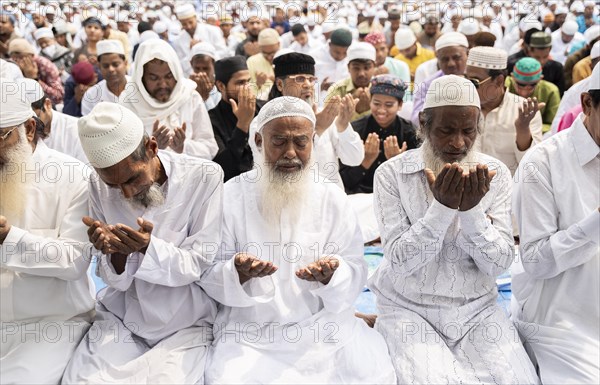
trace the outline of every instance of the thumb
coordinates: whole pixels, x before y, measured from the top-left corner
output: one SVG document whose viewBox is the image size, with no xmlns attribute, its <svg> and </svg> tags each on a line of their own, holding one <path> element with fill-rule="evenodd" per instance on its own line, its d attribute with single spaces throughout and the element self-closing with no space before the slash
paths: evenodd
<svg viewBox="0 0 600 385">
<path fill-rule="evenodd" d="M 147 221 L 140 217 L 140 218 L 137 219 L 137 222 L 143 232 L 150 233 L 153 231 L 153 225 L 151 222 Z"/>
<path fill-rule="evenodd" d="M 497 175 L 497 170 L 490 170 L 488 173 L 488 174 L 490 181 Z"/>
<path fill-rule="evenodd" d="M 229 99 L 230 104 L 232 105 L 232 109 L 234 113 L 238 110 L 238 106 L 235 100 L 231 99 Z"/>
<path fill-rule="evenodd" d="M 88 227 L 93 225 L 94 221 L 95 220 L 88 216 L 84 216 L 82 219 L 82 222 Z"/>
<path fill-rule="evenodd" d="M 186 130 L 186 122 L 184 122 L 181 128 L 181 129 L 185 134 Z"/>
<path fill-rule="evenodd" d="M 428 168 L 425 168 L 424 171 L 426 175 L 428 183 L 431 189 L 431 186 L 432 188 L 436 180 L 436 178 L 432 170 Z"/>
<path fill-rule="evenodd" d="M 402 149 L 401 147 L 402 152 L 406 151 L 407 149 L 407 143 L 405 142 L 403 142 Z"/>
<path fill-rule="evenodd" d="M 153 127 L 153 131 L 154 131 L 158 130 L 159 126 L 159 120 L 157 120 L 159 119 L 155 120 Z"/>
<path fill-rule="evenodd" d="M 539 102 L 538 105 L 538 110 L 542 110 L 546 105 L 547 104 L 543 102 Z"/>
</svg>

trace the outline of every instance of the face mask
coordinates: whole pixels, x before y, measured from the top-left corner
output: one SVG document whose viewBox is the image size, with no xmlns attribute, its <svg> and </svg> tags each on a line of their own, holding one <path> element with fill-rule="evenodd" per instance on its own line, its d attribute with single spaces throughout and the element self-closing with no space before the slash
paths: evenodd
<svg viewBox="0 0 600 385">
<path fill-rule="evenodd" d="M 56 44 L 52 44 L 43 49 L 42 50 L 43 53 L 48 56 L 51 57 L 55 54 L 57 49 L 57 45 Z"/>
</svg>

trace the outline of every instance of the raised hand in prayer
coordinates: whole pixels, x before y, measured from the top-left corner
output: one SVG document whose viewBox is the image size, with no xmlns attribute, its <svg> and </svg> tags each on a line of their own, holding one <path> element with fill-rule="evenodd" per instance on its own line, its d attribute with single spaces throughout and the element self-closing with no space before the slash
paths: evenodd
<svg viewBox="0 0 600 385">
<path fill-rule="evenodd" d="M 481 200 L 487 193 L 490 189 L 490 182 L 496 174 L 495 170 L 489 170 L 487 165 L 478 164 L 477 166 L 470 169 L 469 174 L 464 183 L 464 189 L 459 207 L 459 211 L 467 211 L 478 205 Z"/>
<path fill-rule="evenodd" d="M 0 246 L 4 242 L 11 228 L 10 224 L 8 222 L 7 218 L 4 216 L 0 215 Z"/>
<path fill-rule="evenodd" d="M 258 88 L 260 88 L 265 84 L 268 79 L 268 77 L 267 73 L 259 71 L 256 74 L 256 84 Z"/>
<path fill-rule="evenodd" d="M 38 75 L 38 67 L 36 63 L 31 56 L 24 56 L 15 60 L 17 64 L 23 73 L 24 77 L 31 79 L 37 79 Z"/>
<path fill-rule="evenodd" d="M 535 116 L 539 109 L 537 98 L 527 98 L 519 108 L 519 112 L 514 124 L 516 129 L 517 136 L 516 140 L 517 146 L 520 151 L 526 151 L 530 146 L 533 139 L 530 130 L 530 123 Z"/>
<path fill-rule="evenodd" d="M 234 258 L 234 263 L 239 276 L 240 284 L 243 284 L 252 278 L 261 278 L 275 273 L 278 269 L 272 262 L 261 260 L 257 257 L 248 253 L 237 253 Z"/>
<path fill-rule="evenodd" d="M 174 129 L 173 135 L 171 137 L 170 147 L 176 152 L 179 153 L 183 153 L 184 148 L 184 144 L 186 137 L 186 123 L 184 122 L 182 126 L 183 127 L 178 127 Z"/>
<path fill-rule="evenodd" d="M 246 84 L 238 89 L 238 100 L 229 99 L 234 114 L 238 120 L 237 127 L 241 130 L 246 133 L 249 131 L 250 124 L 254 117 L 256 109 L 256 96 L 250 84 Z"/>
<path fill-rule="evenodd" d="M 245 52 L 248 57 L 251 56 L 252 56 L 260 52 L 260 47 L 258 46 L 258 42 L 246 42 L 243 46 Z"/>
<path fill-rule="evenodd" d="M 85 94 L 90 87 L 90 86 L 83 84 L 77 84 L 74 89 L 74 99 L 78 102 L 76 103 L 81 103 L 82 100 Z"/>
<path fill-rule="evenodd" d="M 365 155 L 363 161 L 361 165 L 364 169 L 369 169 L 373 164 L 378 157 L 380 152 L 380 139 L 376 133 L 370 133 L 365 141 L 364 146 Z"/>
<path fill-rule="evenodd" d="M 440 173 L 436 177 L 431 169 L 426 168 L 425 173 L 431 190 L 435 199 L 439 202 L 447 207 L 454 209 L 458 209 L 462 198 L 466 176 L 463 176 L 463 168 L 457 163 L 446 164 Z"/>
<path fill-rule="evenodd" d="M 171 143 L 171 136 L 170 131 L 165 125 L 159 126 L 159 120 L 155 120 L 153 127 L 153 131 L 152 135 L 156 138 L 159 149 L 166 149 Z"/>
<path fill-rule="evenodd" d="M 398 141 L 396 136 L 388 136 L 384 141 L 384 153 L 387 159 L 394 157 L 406 151 L 407 149 L 407 143 L 403 142 L 401 149 L 399 146 Z"/>
<path fill-rule="evenodd" d="M 329 77 L 325 77 L 325 79 L 321 82 L 320 89 L 322 91 L 326 91 L 330 88 L 329 87 L 334 83 L 329 81 Z"/>
<path fill-rule="evenodd" d="M 356 113 L 362 113 L 369 110 L 370 108 L 370 94 L 368 89 L 366 88 L 358 88 L 354 94 L 353 96 L 357 98 L 358 98 L 358 103 L 356 105 L 355 109 Z"/>
<path fill-rule="evenodd" d="M 341 100 L 341 105 L 339 114 L 335 121 L 338 132 L 344 132 L 349 125 L 359 100 L 354 98 L 352 95 L 346 94 Z"/>
<path fill-rule="evenodd" d="M 81 219 L 88 228 L 87 232 L 89 240 L 97 250 L 106 255 L 112 254 L 117 252 L 115 248 L 111 247 L 111 243 L 110 240 L 119 238 L 111 231 L 111 226 L 98 220 L 86 216 Z"/>
<path fill-rule="evenodd" d="M 339 260 L 334 257 L 329 256 L 321 258 L 317 261 L 310 264 L 296 271 L 296 276 L 300 279 L 308 281 L 316 281 L 320 282 L 324 284 L 328 284 L 332 277 L 335 272 L 339 266 Z"/>
<path fill-rule="evenodd" d="M 208 100 L 210 93 L 214 86 L 214 82 L 210 80 L 208 76 L 204 71 L 199 73 L 192 73 L 189 78 L 194 81 L 197 85 L 196 90 L 202 97 L 204 101 Z"/>
<path fill-rule="evenodd" d="M 341 98 L 337 95 L 332 97 L 325 101 L 324 107 L 320 112 L 316 113 L 316 121 L 315 130 L 317 135 L 321 135 L 329 128 L 336 118 L 340 111 L 341 104 Z"/>
<path fill-rule="evenodd" d="M 149 222 L 141 217 L 137 219 L 137 223 L 140 227 L 137 231 L 123 224 L 118 224 L 110 227 L 111 230 L 119 239 L 111 238 L 109 242 L 112 248 L 116 249 L 116 252 L 124 255 L 128 255 L 137 252 L 144 254 L 146 251 L 151 239 L 151 234 L 153 230 L 153 223 Z"/>
</svg>

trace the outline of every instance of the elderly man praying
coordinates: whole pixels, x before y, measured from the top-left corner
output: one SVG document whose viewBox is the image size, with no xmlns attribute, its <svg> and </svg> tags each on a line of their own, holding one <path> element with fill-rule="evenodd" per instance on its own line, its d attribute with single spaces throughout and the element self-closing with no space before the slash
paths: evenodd
<svg viewBox="0 0 600 385">
<path fill-rule="evenodd" d="M 423 144 L 419 149 L 411 150 L 389 160 L 377 169 L 374 184 L 374 204 L 384 250 L 385 259 L 368 283 L 376 294 L 379 313 L 375 328 L 382 333 L 388 345 L 400 383 L 459 383 L 534 384 L 540 381 L 510 321 L 497 304 L 496 276 L 507 270 L 513 260 L 514 249 L 510 213 L 512 177 L 507 167 L 497 160 L 471 150 L 479 132 L 480 101 L 474 85 L 462 76 L 448 75 L 433 80 L 420 116 Z"/>
<path fill-rule="evenodd" d="M 344 192 L 333 183 L 322 183 L 313 164 L 312 142 L 315 134 L 315 116 L 310 104 L 293 97 L 280 97 L 266 103 L 252 123 L 250 134 L 256 168 L 225 183 L 224 232 L 217 263 L 205 273 L 200 283 L 207 293 L 221 303 L 214 327 L 215 337 L 206 368 L 206 383 L 397 383 L 384 340 L 362 320 L 354 316 L 353 304 L 365 282 L 367 270 L 362 254 L 362 239 L 356 216 Z"/>
</svg>

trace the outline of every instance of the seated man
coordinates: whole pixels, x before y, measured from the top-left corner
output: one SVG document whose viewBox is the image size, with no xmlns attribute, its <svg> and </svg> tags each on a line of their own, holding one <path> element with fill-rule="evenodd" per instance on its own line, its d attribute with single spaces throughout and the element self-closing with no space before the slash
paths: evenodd
<svg viewBox="0 0 600 385">
<path fill-rule="evenodd" d="M 375 328 L 383 334 L 393 359 L 399 384 L 462 383 L 533 384 L 539 383 L 536 373 L 510 321 L 496 302 L 498 295 L 495 278 L 509 268 L 514 254 L 510 207 L 512 181 L 510 171 L 497 159 L 472 151 L 477 136 L 480 112 L 479 98 L 473 84 L 459 75 L 447 75 L 433 81 L 430 88 L 448 91 L 427 94 L 423 110 L 420 115 L 423 144 L 419 149 L 409 151 L 384 163 L 376 172 L 374 186 L 374 205 L 386 257 L 369 283 L 376 295 L 379 312 Z"/>
<path fill-rule="evenodd" d="M 150 40 L 140 45 L 137 52 L 131 81 L 119 98 L 119 103 L 132 111 L 141 119 L 148 134 L 154 136 L 160 149 L 165 149 L 210 160 L 217 154 L 218 148 L 213 132 L 207 110 L 201 96 L 196 90 L 197 86 L 195 82 L 184 77 L 181 65 L 174 50 L 169 43 L 162 40 Z"/>
<path fill-rule="evenodd" d="M 312 169 L 312 142 L 316 119 L 310 104 L 291 97 L 273 99 L 263 107 L 253 122 L 250 134 L 256 168 L 225 183 L 225 202 L 223 243 L 219 253 L 219 260 L 202 278 L 200 283 L 207 293 L 221 303 L 215 324 L 215 338 L 206 367 L 206 383 L 397 383 L 384 340 L 361 319 L 354 316 L 353 304 L 365 282 L 367 270 L 362 253 L 362 241 L 356 217 L 344 193 L 336 185 L 317 180 Z"/>
<path fill-rule="evenodd" d="M 528 152 L 521 163 L 513 207 L 519 225 L 521 238 L 521 262 L 513 267 L 513 314 L 518 331 L 522 336 L 532 359 L 538 368 L 542 382 L 546 384 L 600 384 L 600 298 L 598 273 L 600 260 L 600 157 L 600 66 L 595 66 L 587 92 L 580 94 L 583 111 L 570 128 L 541 143 Z"/>
<path fill-rule="evenodd" d="M 0 383 L 59 383 L 71 355 L 93 320 L 94 300 L 90 293 L 94 290 L 86 273 L 91 259 L 84 254 L 87 237 L 79 219 L 88 214 L 87 172 L 83 164 L 68 156 L 48 148 L 39 138 L 31 104 L 17 83 L 0 78 L 0 112 L 0 235 L 0 254 L 1 310 Z"/>
<path fill-rule="evenodd" d="M 91 243 L 100 252 L 97 273 L 108 286 L 99 293 L 95 323 L 75 352 L 63 379 L 63 383 L 202 383 L 207 348 L 212 339 L 212 325 L 217 307 L 195 282 L 212 263 L 220 238 L 222 215 L 222 173 L 217 164 L 194 157 L 159 151 L 156 139 L 145 134 L 143 124 L 131 111 L 117 104 L 102 101 L 86 116 L 79 120 L 79 135 L 84 150 L 96 172 L 90 180 L 90 217 L 83 217 Z"/>
</svg>

